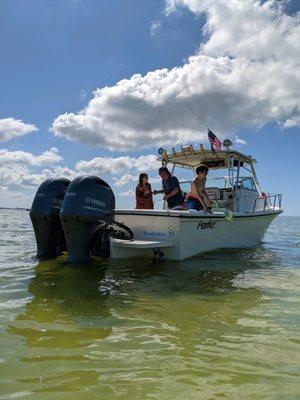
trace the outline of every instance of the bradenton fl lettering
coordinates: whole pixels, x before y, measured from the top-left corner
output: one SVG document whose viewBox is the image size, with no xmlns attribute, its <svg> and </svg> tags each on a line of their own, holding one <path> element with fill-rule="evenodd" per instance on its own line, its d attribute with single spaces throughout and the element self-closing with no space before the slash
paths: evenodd
<svg viewBox="0 0 300 400">
<path fill-rule="evenodd" d="M 163 238 L 174 238 L 175 234 L 175 232 L 173 231 L 166 232 L 150 231 L 143 231 L 144 236 L 151 236 Z"/>
<path fill-rule="evenodd" d="M 216 222 L 209 220 L 211 221 L 203 222 L 205 221 L 200 221 L 198 224 L 196 229 L 198 230 L 199 229 L 214 229 L 216 226 Z"/>
</svg>

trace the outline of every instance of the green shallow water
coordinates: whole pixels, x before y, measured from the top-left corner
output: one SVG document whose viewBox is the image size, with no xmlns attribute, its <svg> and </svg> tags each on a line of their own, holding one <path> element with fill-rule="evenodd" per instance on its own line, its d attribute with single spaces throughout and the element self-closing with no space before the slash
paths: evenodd
<svg viewBox="0 0 300 400">
<path fill-rule="evenodd" d="M 280 217 L 272 224 L 262 246 L 257 249 L 216 251 L 188 261 L 159 264 L 137 260 L 100 261 L 88 267 L 66 266 L 64 257 L 50 262 L 39 262 L 34 258 L 35 242 L 28 214 L 22 211 L 0 210 L 0 399 L 107 399 L 300 399 L 300 218 Z"/>
</svg>

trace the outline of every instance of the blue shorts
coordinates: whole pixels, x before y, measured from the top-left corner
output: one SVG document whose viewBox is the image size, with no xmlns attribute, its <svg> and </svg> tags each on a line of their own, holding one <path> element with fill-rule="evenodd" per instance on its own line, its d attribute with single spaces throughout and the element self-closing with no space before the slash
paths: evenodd
<svg viewBox="0 0 300 400">
<path fill-rule="evenodd" d="M 198 199 L 192 198 L 188 198 L 187 201 L 187 205 L 188 209 L 191 209 L 199 211 L 203 209 L 203 207 L 201 203 Z"/>
</svg>

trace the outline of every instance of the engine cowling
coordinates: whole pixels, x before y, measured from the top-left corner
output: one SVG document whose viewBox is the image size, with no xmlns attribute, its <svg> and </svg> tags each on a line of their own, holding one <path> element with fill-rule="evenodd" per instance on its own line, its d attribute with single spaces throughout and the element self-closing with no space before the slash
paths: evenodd
<svg viewBox="0 0 300 400">
<path fill-rule="evenodd" d="M 44 181 L 37 190 L 30 212 L 30 216 L 34 230 L 37 244 L 37 258 L 44 259 L 53 258 L 59 255 L 62 251 L 66 249 L 66 243 L 63 230 L 59 216 L 61 205 L 70 182 L 67 178 L 55 179 L 51 178 Z"/>
<path fill-rule="evenodd" d="M 90 258 L 94 250 L 95 238 L 104 225 L 114 222 L 115 196 L 110 186 L 103 180 L 95 176 L 82 176 L 74 179 L 69 186 L 63 201 L 62 207 L 60 213 L 60 217 L 65 234 L 68 252 L 68 262 L 85 263 L 90 262 Z M 109 256 L 107 241 L 104 245 L 106 248 L 105 255 Z"/>
</svg>

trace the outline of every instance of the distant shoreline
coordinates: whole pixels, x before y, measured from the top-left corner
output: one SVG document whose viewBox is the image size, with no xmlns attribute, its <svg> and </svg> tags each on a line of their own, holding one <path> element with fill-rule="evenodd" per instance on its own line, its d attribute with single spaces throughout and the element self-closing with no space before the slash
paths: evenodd
<svg viewBox="0 0 300 400">
<path fill-rule="evenodd" d="M 18 210 L 29 211 L 31 210 L 27 208 L 17 207 L 0 207 L 0 210 Z"/>
</svg>

